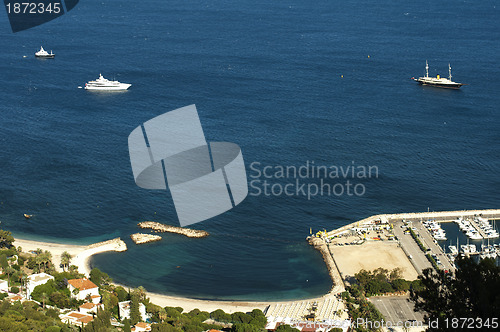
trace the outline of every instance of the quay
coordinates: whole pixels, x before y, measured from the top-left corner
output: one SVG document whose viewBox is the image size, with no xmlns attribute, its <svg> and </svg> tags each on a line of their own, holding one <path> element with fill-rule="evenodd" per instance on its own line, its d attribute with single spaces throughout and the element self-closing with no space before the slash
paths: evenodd
<svg viewBox="0 0 500 332">
<path fill-rule="evenodd" d="M 484 239 L 488 238 L 487 237 L 487 236 L 484 232 L 477 224 L 474 219 L 474 218 L 470 219 L 469 221 L 474 228 L 483 238 Z"/>
<path fill-rule="evenodd" d="M 376 221 L 380 221 L 384 223 L 389 223 L 402 220 L 411 221 L 419 221 L 432 219 L 437 222 L 450 222 L 461 217 L 465 218 L 468 217 L 481 216 L 490 220 L 500 220 L 500 209 L 488 209 L 486 210 L 469 210 L 429 212 L 409 213 L 385 214 L 381 214 L 372 216 L 331 231 L 327 232 L 327 236 L 334 236 L 344 231 L 351 229 L 357 225 L 363 225 L 372 223 Z"/>
</svg>

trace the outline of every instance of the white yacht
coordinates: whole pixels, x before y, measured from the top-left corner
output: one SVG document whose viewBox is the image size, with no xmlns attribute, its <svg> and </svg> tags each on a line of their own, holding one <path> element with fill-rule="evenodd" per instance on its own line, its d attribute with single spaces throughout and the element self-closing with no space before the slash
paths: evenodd
<svg viewBox="0 0 500 332">
<path fill-rule="evenodd" d="M 457 247 L 453 245 L 449 245 L 448 247 L 452 255 L 457 255 L 458 253 Z"/>
<path fill-rule="evenodd" d="M 426 76 L 417 78 L 412 77 L 412 79 L 422 85 L 426 85 L 436 87 L 445 88 L 458 89 L 465 84 L 452 81 L 451 69 L 451 65 L 449 63 L 449 78 L 443 78 L 439 76 L 441 75 L 437 75 L 437 77 L 429 77 L 429 75 L 428 71 L 429 67 L 427 61 L 426 62 Z"/>
<path fill-rule="evenodd" d="M 461 250 L 462 252 L 467 254 L 476 253 L 477 251 L 477 250 L 476 246 L 472 244 L 467 244 L 469 245 L 461 245 Z"/>
<path fill-rule="evenodd" d="M 85 89 L 89 90 L 108 91 L 119 91 L 126 90 L 132 85 L 125 83 L 121 83 L 117 81 L 111 81 L 107 79 L 106 79 L 100 74 L 98 79 L 89 82 L 85 84 Z"/>
<path fill-rule="evenodd" d="M 480 240 L 484 238 L 478 233 L 478 232 L 474 230 L 471 230 L 466 233 L 466 234 L 470 239 L 475 240 Z"/>
<path fill-rule="evenodd" d="M 492 231 L 488 231 L 484 234 L 487 236 L 485 237 L 489 239 L 493 238 L 497 238 L 500 237 L 500 234 L 495 230 L 490 230 Z"/>
<path fill-rule="evenodd" d="M 439 231 L 434 231 L 432 234 L 435 240 L 442 241 L 446 241 L 447 239 L 446 234 L 444 230 L 440 229 Z"/>
<path fill-rule="evenodd" d="M 55 54 L 51 52 L 49 53 L 42 48 L 44 47 L 41 47 L 41 49 L 39 51 L 35 52 L 35 57 L 42 58 L 54 58 L 55 56 Z"/>
</svg>

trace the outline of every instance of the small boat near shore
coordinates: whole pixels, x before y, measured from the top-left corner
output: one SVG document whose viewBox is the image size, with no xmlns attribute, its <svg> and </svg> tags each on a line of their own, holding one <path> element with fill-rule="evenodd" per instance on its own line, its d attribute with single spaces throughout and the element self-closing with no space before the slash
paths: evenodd
<svg viewBox="0 0 500 332">
<path fill-rule="evenodd" d="M 465 84 L 452 81 L 451 69 L 451 65 L 449 63 L 449 77 L 447 78 L 440 77 L 440 74 L 435 77 L 429 77 L 428 69 L 429 69 L 428 63 L 426 60 L 426 76 L 417 78 L 412 77 L 411 79 L 422 85 L 437 87 L 443 88 L 458 89 Z"/>
<path fill-rule="evenodd" d="M 42 48 L 44 47 L 41 47 L 41 49 L 39 51 L 35 52 L 35 57 L 39 58 L 52 59 L 56 56 L 55 55 L 52 51 L 52 49 L 50 53 L 49 53 Z"/>
</svg>

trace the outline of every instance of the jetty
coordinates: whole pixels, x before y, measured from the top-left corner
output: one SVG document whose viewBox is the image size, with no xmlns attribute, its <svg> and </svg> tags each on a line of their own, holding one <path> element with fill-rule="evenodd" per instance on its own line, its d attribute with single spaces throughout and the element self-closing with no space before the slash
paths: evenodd
<svg viewBox="0 0 500 332">
<path fill-rule="evenodd" d="M 500 209 L 489 209 L 485 210 L 468 210 L 448 211 L 428 212 L 408 213 L 386 214 L 373 215 L 369 217 L 342 227 L 338 229 L 327 232 L 327 237 L 334 236 L 338 234 L 351 229 L 356 226 L 374 223 L 376 221 L 380 221 L 383 223 L 389 223 L 402 220 L 411 221 L 418 221 L 431 219 L 437 222 L 450 222 L 461 217 L 465 218 L 469 217 L 480 216 L 493 220 L 500 219 Z"/>
<path fill-rule="evenodd" d="M 311 245 L 322 254 L 323 259 L 327 267 L 328 272 L 333 284 L 329 294 L 333 294 L 340 293 L 345 291 L 345 286 L 339 270 L 327 245 L 321 238 L 310 237 L 308 240 L 309 244 Z"/>
<path fill-rule="evenodd" d="M 127 247 L 125 243 L 120 237 L 112 239 L 109 240 L 96 243 L 89 245 L 85 248 L 88 250 L 98 248 L 105 248 L 109 251 L 113 251 L 122 252 L 127 250 Z"/>
<path fill-rule="evenodd" d="M 483 238 L 483 239 L 487 238 L 487 236 L 483 230 L 477 224 L 474 218 L 471 218 L 469 221 L 474 228 Z"/>
<path fill-rule="evenodd" d="M 139 222 L 138 225 L 139 227 L 145 229 L 151 229 L 158 232 L 165 232 L 174 233 L 186 236 L 192 238 L 200 238 L 205 237 L 209 235 L 209 233 L 203 230 L 197 230 L 179 227 L 163 224 L 156 222 L 149 221 Z"/>
<path fill-rule="evenodd" d="M 153 242 L 158 241 L 162 239 L 162 237 L 158 235 L 147 234 L 139 233 L 129 235 L 135 244 L 141 244 Z"/>
</svg>

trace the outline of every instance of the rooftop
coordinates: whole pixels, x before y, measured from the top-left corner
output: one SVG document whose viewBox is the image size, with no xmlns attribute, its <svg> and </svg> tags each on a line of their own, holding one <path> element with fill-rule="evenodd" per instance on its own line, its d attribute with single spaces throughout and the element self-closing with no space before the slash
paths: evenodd
<svg viewBox="0 0 500 332">
<path fill-rule="evenodd" d="M 95 288 L 97 288 L 97 285 L 96 285 L 91 281 L 86 278 L 83 278 L 79 279 L 74 279 L 68 280 L 68 284 L 72 285 L 74 288 L 78 288 L 80 291 Z"/>
<path fill-rule="evenodd" d="M 47 280 L 52 279 L 54 279 L 54 277 L 48 274 L 44 273 L 41 273 L 37 274 L 33 274 L 29 276 L 28 277 L 29 281 L 32 282 L 38 283 L 38 282 Z"/>
</svg>

